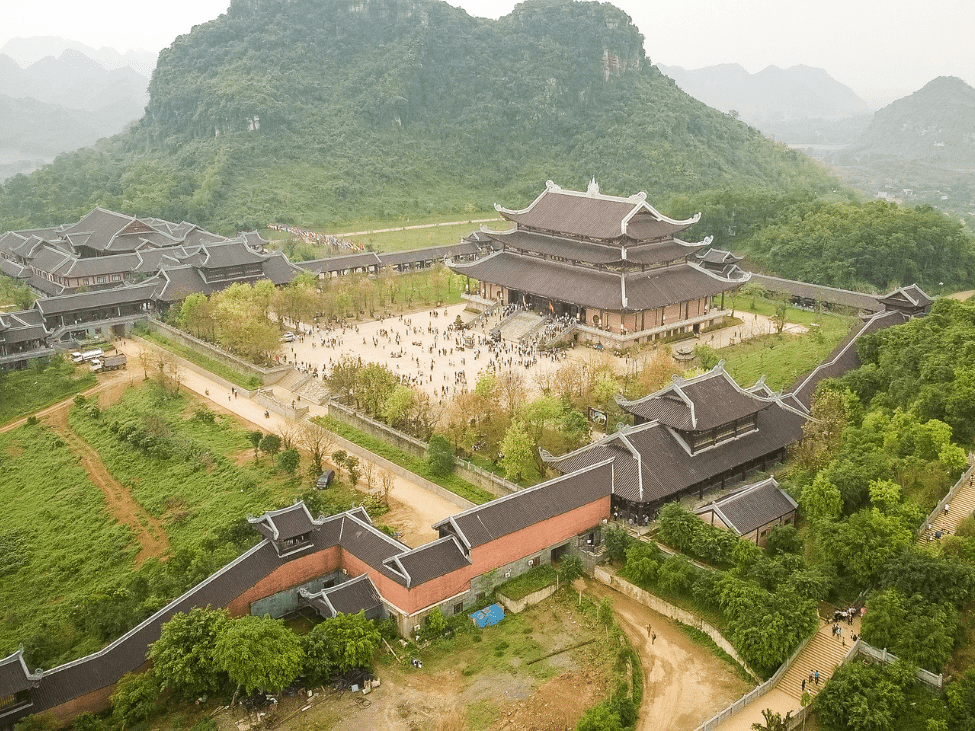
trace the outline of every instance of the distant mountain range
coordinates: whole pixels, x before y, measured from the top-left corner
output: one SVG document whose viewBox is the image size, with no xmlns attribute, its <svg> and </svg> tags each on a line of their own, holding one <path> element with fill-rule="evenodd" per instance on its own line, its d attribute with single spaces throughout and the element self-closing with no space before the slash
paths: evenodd
<svg viewBox="0 0 975 731">
<path fill-rule="evenodd" d="M 658 65 L 662 73 L 674 79 L 678 86 L 690 95 L 725 113 L 735 111 L 743 121 L 762 129 L 765 123 L 802 119 L 837 120 L 867 114 L 871 111 L 867 103 L 848 87 L 835 80 L 823 69 L 799 65 L 786 69 L 770 66 L 759 72 L 752 74 L 738 64 L 722 64 L 689 71 L 681 67 Z"/>
<path fill-rule="evenodd" d="M 849 181 L 866 192 L 906 201 L 928 203 L 965 218 L 971 227 L 975 221 L 975 89 L 956 77 L 938 77 L 913 94 L 896 101 L 875 113 L 868 127 L 848 145 L 824 155 L 824 159 L 833 166 Z"/>
<path fill-rule="evenodd" d="M 110 70 L 79 51 L 70 48 L 62 51 L 59 57 L 46 56 L 24 69 L 12 57 L 0 53 L 0 180 L 12 175 L 35 169 L 58 154 L 92 144 L 99 139 L 122 131 L 126 125 L 140 118 L 148 101 L 148 78 L 125 64 Z"/>
<path fill-rule="evenodd" d="M 77 51 L 98 63 L 108 71 L 128 66 L 141 75 L 150 78 L 159 54 L 145 51 L 128 51 L 121 53 L 114 48 L 104 47 L 96 49 L 79 42 L 59 37 L 45 36 L 43 37 L 15 38 L 10 40 L 0 48 L 0 53 L 11 57 L 22 67 L 27 67 L 47 57 L 59 57 L 67 50 Z"/>
</svg>

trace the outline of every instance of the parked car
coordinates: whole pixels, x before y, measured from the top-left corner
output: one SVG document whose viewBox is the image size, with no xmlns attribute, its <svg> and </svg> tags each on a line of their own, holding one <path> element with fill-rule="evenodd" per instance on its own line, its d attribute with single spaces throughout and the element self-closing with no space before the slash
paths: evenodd
<svg viewBox="0 0 975 731">
<path fill-rule="evenodd" d="M 294 342 L 295 338 L 294 333 L 289 331 L 284 334 L 281 339 L 281 342 Z"/>
</svg>

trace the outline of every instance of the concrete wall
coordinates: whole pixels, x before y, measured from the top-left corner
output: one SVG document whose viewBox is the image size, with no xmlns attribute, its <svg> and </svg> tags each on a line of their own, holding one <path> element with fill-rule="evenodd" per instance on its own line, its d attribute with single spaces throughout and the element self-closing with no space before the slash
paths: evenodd
<svg viewBox="0 0 975 731">
<path fill-rule="evenodd" d="M 347 576 L 340 571 L 333 572 L 316 578 L 299 586 L 293 587 L 251 603 L 251 614 L 258 616 L 270 615 L 274 618 L 281 618 L 297 610 L 299 605 L 299 589 L 303 588 L 312 593 L 320 592 L 330 581 L 336 586 L 349 580 Z"/>
<path fill-rule="evenodd" d="M 539 603 L 551 596 L 556 592 L 557 588 L 555 584 L 531 593 L 520 600 L 514 600 L 502 594 L 498 595 L 499 600 L 506 609 L 513 613 L 520 613 L 529 607 Z"/>
<path fill-rule="evenodd" d="M 157 331 L 165 337 L 195 350 L 205 356 L 222 363 L 248 376 L 257 377 L 263 385 L 269 385 L 275 383 L 292 370 L 291 366 L 280 366 L 269 368 L 262 368 L 241 359 L 211 344 L 198 339 L 182 331 L 172 327 L 157 319 L 150 319 L 149 325 L 152 330 Z"/>
</svg>

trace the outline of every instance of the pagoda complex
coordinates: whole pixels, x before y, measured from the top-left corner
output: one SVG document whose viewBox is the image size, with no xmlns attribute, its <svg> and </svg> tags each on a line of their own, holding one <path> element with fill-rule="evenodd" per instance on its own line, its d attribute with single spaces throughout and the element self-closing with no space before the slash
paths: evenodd
<svg viewBox="0 0 975 731">
<path fill-rule="evenodd" d="M 572 319 L 575 339 L 621 349 L 686 333 L 696 333 L 721 323 L 725 315 L 723 294 L 747 281 L 750 275 L 732 264 L 717 271 L 691 258 L 709 246 L 711 238 L 691 244 L 676 237 L 700 219 L 700 213 L 684 221 L 668 218 L 649 205 L 643 192 L 625 198 L 601 194 L 594 179 L 586 192 L 564 190 L 549 180 L 544 191 L 527 207 L 519 211 L 494 206 L 504 218 L 515 223 L 513 230 L 498 232 L 482 228 L 478 240 L 488 239 L 493 253 L 476 261 L 450 264 L 452 270 L 479 282 L 481 290 L 466 297 L 471 304 L 485 308 L 497 303 L 512 305 L 547 316 Z"/>
</svg>

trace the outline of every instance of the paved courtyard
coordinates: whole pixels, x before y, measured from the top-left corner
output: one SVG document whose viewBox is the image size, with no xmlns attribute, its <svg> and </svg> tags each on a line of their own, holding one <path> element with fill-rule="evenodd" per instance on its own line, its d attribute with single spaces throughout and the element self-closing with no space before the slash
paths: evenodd
<svg viewBox="0 0 975 731">
<path fill-rule="evenodd" d="M 465 325 L 476 317 L 476 313 L 466 312 L 464 303 L 332 329 L 301 323 L 296 329 L 297 340 L 282 345 L 281 359 L 321 378 L 345 355 L 359 356 L 365 361 L 385 364 L 403 380 L 424 390 L 437 400 L 448 400 L 458 393 L 473 389 L 481 372 L 489 370 L 499 373 L 513 371 L 525 374 L 530 384 L 536 384 L 540 375 L 554 372 L 568 361 L 610 360 L 622 373 L 639 366 L 639 358 L 616 357 L 607 352 L 581 346 L 549 354 L 511 342 L 491 343 L 488 333 L 497 321 L 497 316 L 471 330 L 458 331 L 450 329 L 459 316 Z M 774 324 L 766 317 L 749 313 L 738 313 L 743 323 L 674 344 L 677 347 L 704 344 L 719 348 L 775 331 Z M 786 324 L 785 332 L 800 333 L 807 331 L 802 325 Z"/>
</svg>

